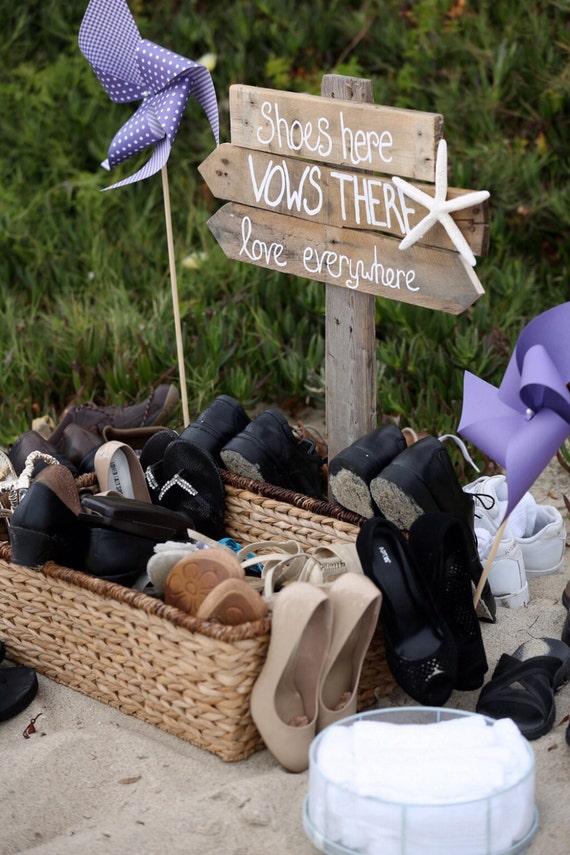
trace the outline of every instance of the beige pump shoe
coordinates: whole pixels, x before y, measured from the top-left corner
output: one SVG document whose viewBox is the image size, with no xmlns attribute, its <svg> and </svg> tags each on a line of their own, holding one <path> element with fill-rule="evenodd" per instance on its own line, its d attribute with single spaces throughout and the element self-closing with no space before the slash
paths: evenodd
<svg viewBox="0 0 570 855">
<path fill-rule="evenodd" d="M 318 731 L 335 722 L 356 713 L 358 685 L 364 660 L 377 625 L 382 599 L 381 591 L 368 577 L 355 573 L 345 573 L 327 587 L 328 596 L 332 604 L 333 617 L 332 638 L 325 665 L 319 694 Z"/>
<path fill-rule="evenodd" d="M 271 637 L 266 659 L 251 694 L 251 711 L 252 717 L 267 747 L 282 766 L 292 772 L 304 772 L 309 766 L 309 746 L 316 732 L 319 688 L 324 665 L 331 638 L 332 620 L 332 605 L 326 593 L 319 587 L 304 582 L 292 582 L 283 589 L 275 600 L 273 611 Z"/>
</svg>

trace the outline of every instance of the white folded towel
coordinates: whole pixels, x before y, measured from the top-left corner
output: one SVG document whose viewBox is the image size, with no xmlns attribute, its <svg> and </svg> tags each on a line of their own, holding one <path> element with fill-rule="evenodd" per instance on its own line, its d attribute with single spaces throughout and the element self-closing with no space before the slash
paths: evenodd
<svg viewBox="0 0 570 855">
<path fill-rule="evenodd" d="M 323 735 L 309 775 L 309 810 L 313 824 L 329 839 L 368 855 L 446 855 L 451 852 L 466 855 L 484 855 L 489 851 L 501 851 L 522 838 L 532 825 L 534 810 L 534 781 L 532 753 L 517 727 L 509 718 L 489 724 L 482 716 L 473 715 L 427 724 L 397 724 L 362 718 L 351 724 L 331 727 Z"/>
</svg>

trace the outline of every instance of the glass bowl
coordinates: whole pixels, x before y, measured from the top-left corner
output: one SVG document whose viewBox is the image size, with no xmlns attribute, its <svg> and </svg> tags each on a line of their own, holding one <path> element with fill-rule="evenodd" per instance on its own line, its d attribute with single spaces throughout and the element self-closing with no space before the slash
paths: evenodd
<svg viewBox="0 0 570 855">
<path fill-rule="evenodd" d="M 535 803 L 535 760 L 531 746 L 510 720 L 497 721 L 474 713 L 453 709 L 422 707 L 402 707 L 368 711 L 342 720 L 323 730 L 311 744 L 309 759 L 309 786 L 303 809 L 304 830 L 314 847 L 329 855 L 516 855 L 527 850 L 538 829 L 538 815 Z M 445 728 L 397 731 L 384 725 L 404 726 L 442 724 Z M 376 721 L 385 727 L 370 729 Z"/>
</svg>

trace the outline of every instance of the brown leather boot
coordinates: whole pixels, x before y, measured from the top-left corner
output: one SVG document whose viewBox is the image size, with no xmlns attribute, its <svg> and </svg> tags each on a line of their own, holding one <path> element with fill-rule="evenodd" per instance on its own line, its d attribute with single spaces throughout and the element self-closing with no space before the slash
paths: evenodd
<svg viewBox="0 0 570 855">
<path fill-rule="evenodd" d="M 166 424 L 175 411 L 179 401 L 179 394 L 175 385 L 161 384 L 142 403 L 123 407 L 114 406 L 100 407 L 90 403 L 69 407 L 63 412 L 60 423 L 48 441 L 53 445 L 57 445 L 66 427 L 71 423 L 98 434 L 103 438 L 103 429 L 107 426 L 122 430 L 149 426 L 156 424 Z"/>
</svg>

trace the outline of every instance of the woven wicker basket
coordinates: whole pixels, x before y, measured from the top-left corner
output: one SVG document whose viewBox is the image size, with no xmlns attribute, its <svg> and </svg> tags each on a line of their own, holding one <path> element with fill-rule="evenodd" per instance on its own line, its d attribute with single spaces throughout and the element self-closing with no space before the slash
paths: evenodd
<svg viewBox="0 0 570 855">
<path fill-rule="evenodd" d="M 233 627 L 197 620 L 145 594 L 49 562 L 40 570 L 10 564 L 10 545 L 0 543 L 0 633 L 10 658 L 34 668 L 50 678 L 182 738 L 229 761 L 241 760 L 265 747 L 249 713 L 250 692 L 264 662 L 270 636 L 270 618 Z M 298 540 L 305 548 L 337 542 L 354 542 L 361 519 L 337 506 L 223 472 L 226 492 L 226 530 L 229 535 L 242 542 L 280 538 Z M 366 658 L 359 687 L 359 709 L 373 705 L 375 696 L 390 693 L 396 684 L 386 664 L 382 634 L 378 628 Z"/>
</svg>

